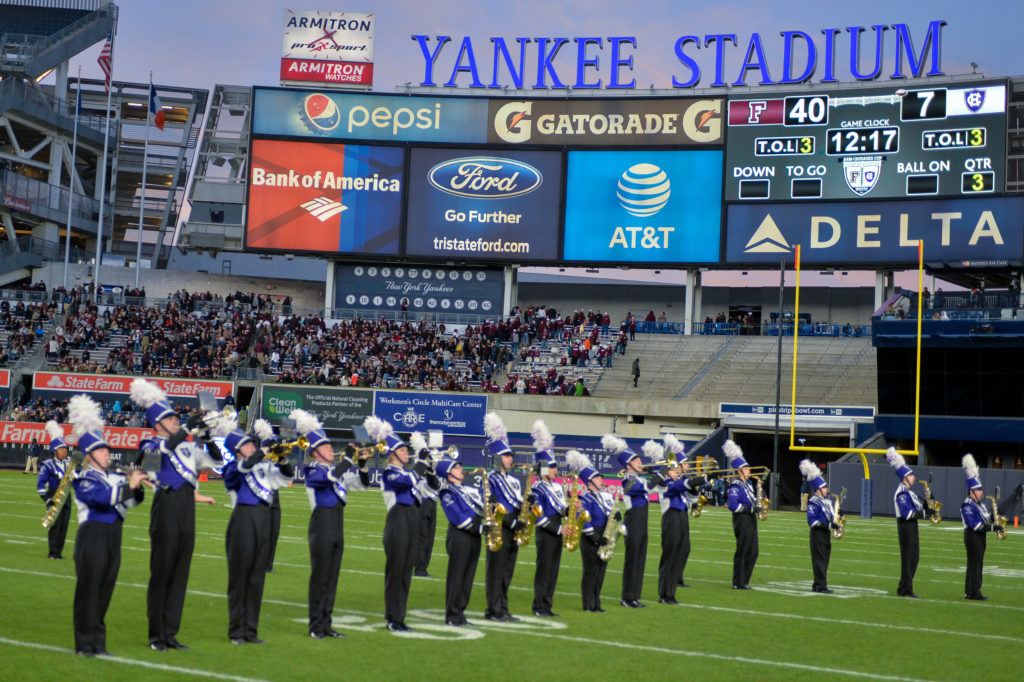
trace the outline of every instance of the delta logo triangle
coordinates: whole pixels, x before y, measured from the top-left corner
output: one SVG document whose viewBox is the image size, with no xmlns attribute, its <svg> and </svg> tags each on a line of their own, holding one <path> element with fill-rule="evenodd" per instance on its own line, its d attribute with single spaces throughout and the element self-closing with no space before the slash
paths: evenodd
<svg viewBox="0 0 1024 682">
<path fill-rule="evenodd" d="M 770 214 L 768 214 L 747 243 L 743 253 L 788 253 L 792 249 L 774 221 Z"/>
</svg>

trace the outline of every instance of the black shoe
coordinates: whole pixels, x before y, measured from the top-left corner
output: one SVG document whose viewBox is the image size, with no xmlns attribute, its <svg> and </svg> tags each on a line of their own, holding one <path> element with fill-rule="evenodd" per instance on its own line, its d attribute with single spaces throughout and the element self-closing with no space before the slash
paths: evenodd
<svg viewBox="0 0 1024 682">
<path fill-rule="evenodd" d="M 230 641 L 232 645 L 240 646 L 245 644 L 246 640 L 238 638 L 231 638 Z"/>
<path fill-rule="evenodd" d="M 172 638 L 166 642 L 166 646 L 170 649 L 179 650 L 188 650 L 190 647 L 180 642 L 176 638 Z"/>
<path fill-rule="evenodd" d="M 599 606 L 593 609 L 592 608 L 592 612 L 597 613 L 604 613 L 607 611 Z"/>
<path fill-rule="evenodd" d="M 149 646 L 152 650 L 157 651 L 165 651 L 169 648 L 164 642 L 160 641 L 154 641 L 150 642 Z"/>
<path fill-rule="evenodd" d="M 690 588 L 692 586 L 680 580 L 677 585 L 680 587 L 686 588 Z"/>
<path fill-rule="evenodd" d="M 680 602 L 673 598 L 659 598 L 659 603 L 667 605 L 679 605 Z"/>
<path fill-rule="evenodd" d="M 76 654 L 80 656 L 87 657 L 94 657 L 95 653 L 91 651 L 81 650 L 77 651 L 76 650 Z"/>
<path fill-rule="evenodd" d="M 484 616 L 485 620 L 500 622 L 508 622 L 505 616 L 501 615 L 488 614 Z"/>
<path fill-rule="evenodd" d="M 103 649 L 95 651 L 95 655 L 97 656 L 112 657 L 113 655 L 108 651 L 104 649 Z"/>
<path fill-rule="evenodd" d="M 264 644 L 265 641 L 255 636 L 245 638 L 245 641 L 250 644 Z"/>
<path fill-rule="evenodd" d="M 920 599 L 920 597 L 914 593 L 909 593 L 902 596 L 915 599 Z"/>
<path fill-rule="evenodd" d="M 277 572 L 271 567 L 272 568 L 269 568 L 265 571 L 269 574 L 273 574 Z"/>
<path fill-rule="evenodd" d="M 751 588 L 747 585 L 740 586 L 734 585 L 733 584 L 733 589 L 740 590 L 750 590 Z"/>
<path fill-rule="evenodd" d="M 823 588 L 825 589 L 821 589 L 813 590 L 814 592 L 822 594 L 832 594 L 835 592 L 834 591 L 828 588 Z"/>
<path fill-rule="evenodd" d="M 638 601 L 634 600 L 620 600 L 620 606 L 631 608 L 641 608 L 642 606 Z"/>
<path fill-rule="evenodd" d="M 310 638 L 318 640 L 327 638 L 326 637 L 326 635 L 322 633 L 318 632 L 312 632 L 312 630 L 309 634 Z"/>
<path fill-rule="evenodd" d="M 988 600 L 988 597 L 980 594 L 972 596 L 965 597 L 968 599 L 971 600 L 976 600 L 983 601 Z"/>
<path fill-rule="evenodd" d="M 458 621 L 450 619 L 446 619 L 445 622 L 446 625 L 454 627 L 458 627 L 462 625 L 462 623 Z"/>
<path fill-rule="evenodd" d="M 336 638 L 346 638 L 346 635 L 333 629 L 329 629 L 326 634 L 327 637 Z"/>
<path fill-rule="evenodd" d="M 519 618 L 507 612 L 500 617 L 502 621 L 507 622 L 520 622 Z"/>
<path fill-rule="evenodd" d="M 414 575 L 417 577 L 424 577 L 428 578 L 432 577 L 426 570 L 422 569 L 414 571 Z"/>
</svg>

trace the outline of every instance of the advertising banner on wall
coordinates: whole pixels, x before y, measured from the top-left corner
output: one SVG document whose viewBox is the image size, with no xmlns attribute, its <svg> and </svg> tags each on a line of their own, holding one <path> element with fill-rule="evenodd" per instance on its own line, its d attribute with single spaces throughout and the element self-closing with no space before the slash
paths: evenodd
<svg viewBox="0 0 1024 682">
<path fill-rule="evenodd" d="M 294 252 L 398 254 L 402 204 L 402 177 L 405 151 L 401 148 L 327 143 L 253 140 L 252 149 L 245 244 L 248 249 Z"/>
<path fill-rule="evenodd" d="M 487 410 L 487 395 L 461 393 L 457 394 L 390 391 L 375 391 L 374 414 L 392 424 L 396 431 L 424 431 L 428 429 L 441 429 L 445 434 L 483 436 L 483 418 Z"/>
<path fill-rule="evenodd" d="M 0 443 L 23 444 L 30 444 L 34 437 L 42 445 L 47 446 L 51 440 L 45 430 L 45 425 L 41 423 L 0 421 Z M 102 430 L 104 438 L 113 449 L 137 449 L 141 440 L 148 436 L 152 436 L 154 432 L 150 429 L 105 426 Z M 75 443 L 76 439 L 71 437 L 73 425 L 69 424 L 61 424 L 66 442 Z"/>
<path fill-rule="evenodd" d="M 409 202 L 415 209 L 409 211 L 404 252 L 408 255 L 517 262 L 555 260 L 558 256 L 559 210 L 562 171 L 561 154 L 557 152 L 531 151 L 506 152 L 493 149 L 412 149 L 409 179 Z"/>
<path fill-rule="evenodd" d="M 325 92 L 306 90 L 257 88 L 253 88 L 253 131 L 254 135 L 301 137 L 372 141 L 451 143 L 483 143 L 487 141 L 487 99 L 481 98 L 410 96 Z"/>
<path fill-rule="evenodd" d="M 300 83 L 304 82 L 331 83 L 348 86 L 359 85 L 372 86 L 374 34 L 375 20 L 373 14 L 328 11 L 286 10 L 284 16 L 284 30 L 280 77 L 281 82 Z"/>
<path fill-rule="evenodd" d="M 563 256 L 566 261 L 675 264 L 680 263 L 714 263 L 718 261 L 721 224 L 721 176 L 723 153 L 719 150 L 686 151 L 570 151 L 568 158 Z"/>
<path fill-rule="evenodd" d="M 781 254 L 794 254 L 794 244 L 800 244 L 802 263 L 827 264 L 854 263 L 883 264 L 916 264 L 918 259 L 917 240 L 924 239 L 924 260 L 953 262 L 1021 259 L 1024 248 L 1021 226 L 1024 222 L 1024 198 L 996 198 L 980 199 L 855 203 L 797 204 L 746 204 L 728 206 L 726 261 L 734 264 L 778 263 Z"/>
<path fill-rule="evenodd" d="M 101 401 L 125 400 L 130 391 L 130 384 L 137 377 L 127 376 L 80 374 L 60 372 L 36 371 L 33 376 L 33 396 L 68 398 L 75 393 L 86 393 Z M 233 393 L 233 382 L 205 379 L 145 377 L 162 389 L 172 403 L 198 404 L 197 394 L 201 392 L 213 393 L 218 399 L 224 399 Z"/>
<path fill-rule="evenodd" d="M 335 307 L 371 310 L 402 310 L 403 302 L 412 319 L 417 319 L 417 312 L 444 312 L 465 313 L 496 317 L 501 315 L 504 291 L 504 274 L 502 269 L 477 269 L 391 265 L 356 265 L 338 264 L 335 269 L 336 279 Z"/>
<path fill-rule="evenodd" d="M 313 386 L 280 384 L 262 386 L 262 417 L 275 425 L 279 424 L 281 419 L 288 417 L 292 410 L 301 409 L 313 413 L 321 422 L 326 429 L 350 429 L 354 426 L 362 424 L 363 420 L 373 412 L 373 390 L 320 387 Z"/>
</svg>

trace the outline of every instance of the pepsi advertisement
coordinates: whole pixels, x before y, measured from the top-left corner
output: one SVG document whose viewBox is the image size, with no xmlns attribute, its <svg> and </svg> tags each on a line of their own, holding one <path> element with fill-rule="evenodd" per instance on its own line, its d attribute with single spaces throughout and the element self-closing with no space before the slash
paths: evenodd
<svg viewBox="0 0 1024 682">
<path fill-rule="evenodd" d="M 429 429 L 442 430 L 445 435 L 483 436 L 483 418 L 487 411 L 487 396 L 480 394 L 451 394 L 393 391 L 374 391 L 374 415 L 392 424 L 396 431 L 425 431 Z"/>
<path fill-rule="evenodd" d="M 923 240 L 923 257 L 926 262 L 1003 261 L 1021 259 L 1024 248 L 1021 226 L 1024 222 L 1024 197 L 993 198 L 982 199 L 808 204 L 740 204 L 728 206 L 726 261 L 735 264 L 778 263 L 781 256 L 792 262 L 796 244 L 801 244 L 801 262 L 809 264 L 855 263 L 916 265 L 918 261 L 918 240 Z"/>
<path fill-rule="evenodd" d="M 514 262 L 552 261 L 558 259 L 559 208 L 562 168 L 561 153 L 550 151 L 514 151 L 471 149 L 412 149 L 409 179 L 409 209 L 404 254 L 451 259 Z"/>
<path fill-rule="evenodd" d="M 568 157 L 564 245 L 564 260 L 569 261 L 651 264 L 718 263 L 720 244 L 723 152 L 719 150 L 694 151 L 570 151 Z"/>
<path fill-rule="evenodd" d="M 320 92 L 309 90 L 256 88 L 253 93 L 253 134 L 258 135 L 405 142 L 441 142 L 480 143 L 487 141 L 488 100 L 484 99 Z"/>
</svg>

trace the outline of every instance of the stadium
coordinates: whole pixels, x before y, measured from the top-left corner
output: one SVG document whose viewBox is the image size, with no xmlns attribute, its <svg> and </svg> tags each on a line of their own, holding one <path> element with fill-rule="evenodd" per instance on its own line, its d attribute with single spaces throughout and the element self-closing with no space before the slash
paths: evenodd
<svg viewBox="0 0 1024 682">
<path fill-rule="evenodd" d="M 376 78 L 398 48 L 383 42 L 388 15 L 285 9 L 267 19 L 284 38 L 279 72 L 249 85 L 119 81 L 118 24 L 131 9 L 102 0 L 0 0 L 0 517 L 1 648 L 10 674 L 33 679 L 132 674 L 158 679 L 288 680 L 334 672 L 344 678 L 491 679 L 519 661 L 511 675 L 597 679 L 644 672 L 779 680 L 806 672 L 865 679 L 1014 679 L 1019 673 L 1024 468 L 1024 79 L 940 70 L 944 20 L 876 27 L 783 32 L 783 47 L 756 33 L 730 38 L 746 56 L 737 74 L 716 35 L 679 37 L 672 87 L 636 83 L 637 39 L 410 36 L 407 72 L 419 82 L 393 86 Z M 765 54 L 785 48 L 785 76 L 773 81 Z"/>
</svg>

